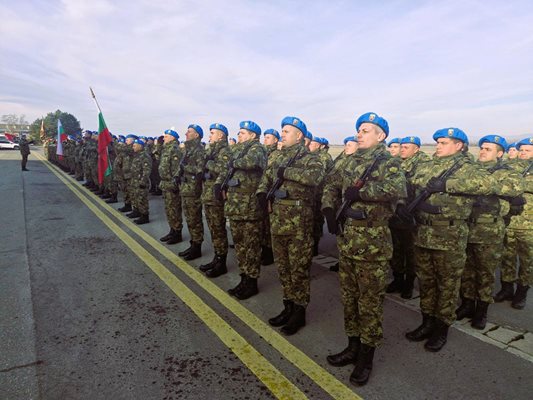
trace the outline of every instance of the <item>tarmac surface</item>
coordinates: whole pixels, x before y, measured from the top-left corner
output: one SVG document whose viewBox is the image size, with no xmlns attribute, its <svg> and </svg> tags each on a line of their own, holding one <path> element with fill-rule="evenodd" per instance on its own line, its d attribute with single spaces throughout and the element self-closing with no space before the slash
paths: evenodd
<svg viewBox="0 0 533 400">
<path fill-rule="evenodd" d="M 207 227 L 202 257 L 187 264 L 176 255 L 188 246 L 188 232 L 184 229 L 184 242 L 167 247 L 157 240 L 168 232 L 161 197 L 150 196 L 150 223 L 139 228 L 115 210 L 123 204 L 107 205 L 58 168 L 42 161 L 39 149 L 33 147 L 27 173 L 20 170 L 20 153 L 13 151 L 0 151 L 0 233 L 0 399 L 267 399 L 271 398 L 348 399 L 531 399 L 533 391 L 533 300 L 521 311 L 512 309 L 508 302 L 489 307 L 489 326 L 482 332 L 472 330 L 467 321 L 453 325 L 446 347 L 436 354 L 425 351 L 422 343 L 410 343 L 403 334 L 420 323 L 417 298 L 407 301 L 393 294 L 385 299 L 384 343 L 376 352 L 373 373 L 366 387 L 354 387 L 348 379 L 353 367 L 334 368 L 327 364 L 325 356 L 346 347 L 337 274 L 328 270 L 336 258 L 335 237 L 325 234 L 311 270 L 312 292 L 307 314 L 307 326 L 294 336 L 285 337 L 265 322 L 281 310 L 281 291 L 274 265 L 263 267 L 258 296 L 239 302 L 224 292 L 238 282 L 239 277 L 233 249 L 228 254 L 229 273 L 213 280 L 206 279 L 196 268 L 214 257 Z"/>
</svg>

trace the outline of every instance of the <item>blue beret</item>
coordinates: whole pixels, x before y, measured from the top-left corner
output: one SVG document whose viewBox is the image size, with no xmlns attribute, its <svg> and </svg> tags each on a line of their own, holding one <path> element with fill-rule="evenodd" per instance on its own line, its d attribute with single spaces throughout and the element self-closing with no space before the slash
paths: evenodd
<svg viewBox="0 0 533 400">
<path fill-rule="evenodd" d="M 386 120 L 375 113 L 371 112 L 369 112 L 360 116 L 357 121 L 355 127 L 357 132 L 358 131 L 361 124 L 366 123 L 371 123 L 378 126 L 385 132 L 386 136 L 386 138 L 389 134 L 389 128 L 388 123 Z"/>
<path fill-rule="evenodd" d="M 481 147 L 483 143 L 493 143 L 501 146 L 505 152 L 507 149 L 507 143 L 504 137 L 497 135 L 486 135 L 479 140 L 478 145 L 480 147 Z"/>
<path fill-rule="evenodd" d="M 354 142 L 358 142 L 358 141 L 356 136 L 349 136 L 344 139 L 344 144 L 345 146 L 348 142 L 352 141 Z"/>
<path fill-rule="evenodd" d="M 513 148 L 517 149 L 516 148 L 517 143 L 515 142 L 508 144 L 507 151 L 508 151 L 512 148 Z"/>
<path fill-rule="evenodd" d="M 88 130 L 85 130 L 83 133 L 86 135 L 92 135 L 92 131 Z"/>
<path fill-rule="evenodd" d="M 413 136 L 408 136 L 401 139 L 400 144 L 414 144 L 418 146 L 419 147 L 421 147 L 421 141 L 419 137 Z"/>
<path fill-rule="evenodd" d="M 120 137 L 119 135 L 118 142 L 123 143 L 125 143 L 125 137 L 121 135 Z"/>
<path fill-rule="evenodd" d="M 123 135 L 118 135 L 118 138 L 124 138 L 125 140 L 125 136 Z"/>
<path fill-rule="evenodd" d="M 240 123 L 240 128 L 242 129 L 246 129 L 253 132 L 257 135 L 261 135 L 261 128 L 255 122 L 251 121 L 243 121 L 241 122 Z"/>
<path fill-rule="evenodd" d="M 307 128 L 304 122 L 299 119 L 300 118 L 289 116 L 286 117 L 282 119 L 281 125 L 282 129 L 285 125 L 291 125 L 297 128 L 303 133 L 306 138 L 312 139 L 312 135 L 309 133 L 311 135 L 310 138 L 307 134 Z"/>
<path fill-rule="evenodd" d="M 327 146 L 329 145 L 329 141 L 325 138 L 321 138 L 322 140 L 322 144 Z"/>
<path fill-rule="evenodd" d="M 165 135 L 170 135 L 174 137 L 175 139 L 179 139 L 179 134 L 175 131 L 171 129 L 168 129 L 164 131 Z"/>
<path fill-rule="evenodd" d="M 438 138 L 450 138 L 459 140 L 466 144 L 468 144 L 469 143 L 467 135 L 461 129 L 455 128 L 451 127 L 453 128 L 445 128 L 438 130 L 434 133 L 433 138 L 436 142 Z"/>
<path fill-rule="evenodd" d="M 209 129 L 217 129 L 222 131 L 227 137 L 228 133 L 228 129 L 222 124 L 218 123 L 214 123 L 210 125 Z"/>
<path fill-rule="evenodd" d="M 304 137 L 312 141 L 314 137 L 315 136 L 311 133 L 312 132 L 307 130 L 304 134 Z"/>
<path fill-rule="evenodd" d="M 135 140 L 139 138 L 135 135 L 133 134 L 128 134 L 126 137 L 126 139 L 131 138 Z"/>
<path fill-rule="evenodd" d="M 319 137 L 311 134 L 311 141 L 313 141 L 319 143 L 319 144 L 323 144 L 322 139 Z M 309 131 L 308 133 L 310 133 Z"/>
<path fill-rule="evenodd" d="M 518 151 L 522 145 L 533 145 L 533 137 L 529 137 L 531 138 L 526 138 L 521 140 L 516 143 L 516 147 Z"/>
<path fill-rule="evenodd" d="M 93 131 L 92 134 L 92 136 L 98 136 L 99 133 L 97 131 Z"/>
<path fill-rule="evenodd" d="M 73 135 L 69 135 L 67 136 L 69 140 L 75 140 L 75 137 Z"/>
<path fill-rule="evenodd" d="M 280 135 L 278 131 L 274 129 L 268 129 L 264 131 L 264 134 L 265 136 L 269 134 L 275 136 L 278 140 L 282 140 L 281 139 Z"/>
<path fill-rule="evenodd" d="M 193 129 L 199 134 L 200 138 L 203 138 L 203 131 L 201 127 L 199 125 L 195 124 L 191 124 L 187 127 Z"/>
<path fill-rule="evenodd" d="M 390 145 L 395 143 L 400 144 L 400 138 L 393 138 L 395 139 L 391 139 L 389 143 L 388 145 L 387 143 L 387 147 L 391 146 Z"/>
<path fill-rule="evenodd" d="M 137 139 L 135 139 L 134 143 L 137 144 L 139 144 L 143 146 L 143 148 L 145 144 L 143 140 L 139 138 Z"/>
</svg>

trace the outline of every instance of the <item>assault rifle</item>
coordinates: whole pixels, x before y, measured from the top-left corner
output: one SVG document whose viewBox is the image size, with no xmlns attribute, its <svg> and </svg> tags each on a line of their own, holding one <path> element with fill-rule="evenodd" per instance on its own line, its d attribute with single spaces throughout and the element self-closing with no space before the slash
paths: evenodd
<svg viewBox="0 0 533 400">
<path fill-rule="evenodd" d="M 267 194 L 266 198 L 268 202 L 272 202 L 273 199 L 283 183 L 285 179 L 280 177 L 277 177 L 268 193 Z M 286 168 L 291 166 L 296 160 L 299 156 L 303 147 L 300 147 L 294 155 L 287 162 L 283 167 Z M 287 197 L 286 191 L 282 196 Z"/>
<path fill-rule="evenodd" d="M 233 178 L 236 169 L 234 166 L 234 161 L 235 161 L 244 157 L 247 153 L 251 146 L 253 145 L 254 141 L 250 139 L 249 144 L 246 145 L 246 146 L 241 152 L 235 160 L 230 161 L 226 175 L 221 185 L 221 191 L 225 193 L 230 185 L 230 182 Z"/>
</svg>

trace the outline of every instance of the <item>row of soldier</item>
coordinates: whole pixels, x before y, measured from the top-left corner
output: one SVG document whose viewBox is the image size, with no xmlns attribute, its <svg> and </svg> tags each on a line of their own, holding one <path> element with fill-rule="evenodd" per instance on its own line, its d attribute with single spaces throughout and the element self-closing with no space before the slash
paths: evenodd
<svg viewBox="0 0 533 400">
<path fill-rule="evenodd" d="M 485 328 L 488 306 L 492 303 L 496 269 L 501 266 L 502 289 L 495 296 L 496 301 L 511 300 L 514 308 L 523 309 L 533 274 L 531 220 L 533 209 L 531 162 L 533 151 L 533 139 L 525 139 L 515 144 L 520 156 L 503 158 L 509 147 L 502 136 L 488 134 L 479 141 L 480 153 L 477 162 L 468 151 L 468 137 L 458 128 L 441 129 L 434 134 L 436 150 L 432 158 L 420 150 L 420 139 L 412 136 L 385 143 L 389 133 L 388 121 L 374 113 L 365 113 L 356 121 L 356 136 L 346 137 L 344 151 L 333 161 L 327 150 L 327 142 L 313 136 L 298 117 L 286 117 L 281 121 L 281 134 L 272 128 L 264 132 L 264 145 L 260 144 L 261 128 L 251 120 L 241 122 L 236 146 L 228 146 L 228 128 L 218 123 L 210 125 L 209 147 L 204 148 L 202 127 L 192 124 L 187 129 L 185 142 L 179 145 L 179 134 L 173 129 L 166 130 L 162 143 L 151 149 L 151 141 L 131 135 L 117 138 L 114 147 L 113 180 L 103 187 L 95 187 L 111 203 L 117 201 L 117 189 L 123 192 L 125 204 L 119 209 L 140 224 L 148 222 L 148 191 L 155 186 L 162 191 L 170 232 L 160 240 L 170 244 L 182 242 L 183 212 L 190 235 L 190 247 L 178 254 L 187 260 L 199 259 L 204 238 L 202 206 L 211 235 L 215 255 L 212 261 L 199 267 L 209 277 L 216 277 L 227 272 L 228 237 L 225 223 L 229 220 L 241 278 L 239 284 L 227 292 L 241 300 L 257 294 L 261 266 L 275 261 L 283 291 L 283 310 L 268 321 L 289 336 L 305 326 L 306 308 L 310 300 L 309 272 L 325 222 L 329 232 L 336 235 L 339 249 L 339 275 L 348 347 L 326 359 L 333 366 L 356 365 L 349 381 L 358 385 L 367 383 L 372 369 L 374 352 L 382 340 L 383 303 L 385 292 L 401 292 L 403 298 L 411 298 L 416 275 L 419 283 L 422 324 L 405 335 L 411 341 L 425 341 L 427 351 L 438 351 L 446 344 L 449 326 L 457 319 L 472 318 L 472 327 Z M 87 186 L 95 183 L 93 165 L 87 167 L 81 159 Z M 93 161 L 95 144 L 89 144 L 84 157 Z M 394 280 L 387 286 L 388 268 L 393 270 Z M 96 142 L 87 133 L 85 143 Z"/>
</svg>

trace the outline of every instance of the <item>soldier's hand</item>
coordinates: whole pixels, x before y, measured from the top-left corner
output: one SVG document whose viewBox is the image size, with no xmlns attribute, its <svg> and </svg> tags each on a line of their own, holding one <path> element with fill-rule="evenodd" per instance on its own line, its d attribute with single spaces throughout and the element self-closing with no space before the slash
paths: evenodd
<svg viewBox="0 0 533 400">
<path fill-rule="evenodd" d="M 346 200 L 353 202 L 361 200 L 360 191 L 359 193 L 359 188 L 353 187 L 355 186 L 351 186 L 346 189 L 346 190 L 344 194 L 345 201 Z"/>
<path fill-rule="evenodd" d="M 446 180 L 435 177 L 432 177 L 427 184 L 426 189 L 429 193 L 441 193 L 446 192 Z"/>
<path fill-rule="evenodd" d="M 336 235 L 338 232 L 338 225 L 335 217 L 335 213 L 333 209 L 329 207 L 323 209 L 322 212 L 326 220 L 328 231 L 332 234 Z"/>
<path fill-rule="evenodd" d="M 213 188 L 213 192 L 215 199 L 219 201 L 223 201 L 223 195 L 222 191 L 221 184 L 215 184 Z"/>
<path fill-rule="evenodd" d="M 396 215 L 402 223 L 411 224 L 413 224 L 413 216 L 412 214 L 408 212 L 407 207 L 405 204 L 399 204 L 397 207 L 396 211 Z"/>
<path fill-rule="evenodd" d="M 255 196 L 257 196 L 259 207 L 262 210 L 267 210 L 268 206 L 267 197 L 266 193 L 259 193 Z"/>
<path fill-rule="evenodd" d="M 280 179 L 284 179 L 284 175 L 286 168 L 287 167 L 279 167 L 277 171 L 277 177 Z"/>
</svg>

